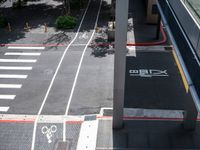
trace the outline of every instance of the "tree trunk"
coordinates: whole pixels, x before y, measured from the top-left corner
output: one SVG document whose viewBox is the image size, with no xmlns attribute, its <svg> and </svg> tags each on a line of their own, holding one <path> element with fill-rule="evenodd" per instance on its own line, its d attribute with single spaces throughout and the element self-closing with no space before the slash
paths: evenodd
<svg viewBox="0 0 200 150">
<path fill-rule="evenodd" d="M 21 0 L 18 0 L 18 5 L 20 9 L 21 6 Z"/>
<path fill-rule="evenodd" d="M 69 15 L 70 13 L 70 0 L 63 0 L 64 9 L 65 13 L 65 15 Z"/>
<path fill-rule="evenodd" d="M 67 14 L 68 16 L 71 12 L 70 8 L 71 10 L 70 5 L 70 0 L 66 1 L 68 2 L 67 7 Z"/>
</svg>

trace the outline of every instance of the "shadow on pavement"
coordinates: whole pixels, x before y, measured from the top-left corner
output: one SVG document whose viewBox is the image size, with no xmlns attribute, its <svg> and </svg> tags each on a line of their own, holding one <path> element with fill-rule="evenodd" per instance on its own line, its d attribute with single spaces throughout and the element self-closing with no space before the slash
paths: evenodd
<svg viewBox="0 0 200 150">
<path fill-rule="evenodd" d="M 76 32 L 80 21 L 82 12 L 84 10 L 73 10 L 71 13 L 72 15 L 77 17 L 78 19 L 77 27 L 74 28 L 76 29 L 68 30 L 56 30 L 55 26 L 55 22 L 57 17 L 64 14 L 62 2 L 58 0 L 54 2 L 52 0 L 45 3 L 41 3 L 40 1 L 34 1 L 28 2 L 26 6 L 25 6 L 20 9 L 14 9 L 10 7 L 1 8 L 3 14 L 7 19 L 11 26 L 12 31 L 10 33 L 7 28 L 3 29 L 0 29 L 0 33 L 1 37 L 0 40 L 0 44 L 7 44 L 17 42 L 24 45 L 24 41 L 20 41 L 20 40 L 26 38 L 30 38 L 25 42 L 29 42 L 29 44 L 33 44 L 33 40 L 34 41 L 38 44 L 51 44 L 53 43 L 58 45 L 64 43 L 68 42 L 70 39 L 69 35 L 66 34 L 68 33 L 72 33 Z M 45 33 L 45 24 L 47 25 L 48 31 L 49 32 Z M 29 31 L 27 31 L 27 24 L 28 22 Z"/>
<path fill-rule="evenodd" d="M 116 130 L 112 130 L 112 121 L 106 120 L 100 120 L 99 123 L 96 150 L 109 149 L 118 149 L 122 150 L 151 149 L 153 150 L 158 149 L 200 149 L 200 145 L 199 141 L 200 137 L 200 125 L 198 121 L 197 127 L 194 132 L 183 130 L 182 122 L 178 121 L 163 121 L 155 120 L 157 121 L 143 120 L 125 120 L 123 129 Z"/>
</svg>

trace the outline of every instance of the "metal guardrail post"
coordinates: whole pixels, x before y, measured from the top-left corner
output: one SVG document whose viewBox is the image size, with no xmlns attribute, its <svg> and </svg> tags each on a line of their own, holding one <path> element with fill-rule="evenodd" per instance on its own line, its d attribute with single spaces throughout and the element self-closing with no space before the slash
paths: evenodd
<svg viewBox="0 0 200 150">
<path fill-rule="evenodd" d="M 129 0 L 117 0 L 116 3 L 116 21 L 115 40 L 115 49 L 114 68 L 114 92 L 113 112 L 113 128 L 118 129 L 123 127 L 123 118 L 124 98 L 125 79 L 126 63 L 126 49 L 127 37 L 128 17 L 128 12 Z"/>
<path fill-rule="evenodd" d="M 198 116 L 198 111 L 192 99 L 194 99 L 194 95 L 191 94 L 193 93 L 189 92 L 188 95 L 189 99 L 187 103 L 187 107 L 184 113 L 184 120 L 183 125 L 185 130 L 195 130 L 196 126 L 196 120 Z M 191 88 L 190 86 L 190 91 L 192 91 Z"/>
</svg>

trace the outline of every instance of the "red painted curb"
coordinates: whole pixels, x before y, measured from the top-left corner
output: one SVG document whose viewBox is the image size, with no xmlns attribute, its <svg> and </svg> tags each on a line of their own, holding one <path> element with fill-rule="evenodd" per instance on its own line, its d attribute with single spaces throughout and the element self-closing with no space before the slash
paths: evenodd
<svg viewBox="0 0 200 150">
<path fill-rule="evenodd" d="M 67 121 L 64 123 L 69 124 L 81 124 L 85 121 Z"/>
<path fill-rule="evenodd" d="M 1 47 L 6 46 L 23 46 L 32 47 L 30 46 L 35 47 L 41 47 L 39 46 L 48 47 L 59 47 L 68 46 L 64 44 L 0 44 Z"/>
<path fill-rule="evenodd" d="M 0 123 L 34 123 L 35 120 L 0 120 Z"/>
</svg>

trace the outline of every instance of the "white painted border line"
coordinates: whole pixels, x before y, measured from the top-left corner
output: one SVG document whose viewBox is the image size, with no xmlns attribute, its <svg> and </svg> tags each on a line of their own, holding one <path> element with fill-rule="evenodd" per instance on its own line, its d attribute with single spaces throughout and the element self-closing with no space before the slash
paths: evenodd
<svg viewBox="0 0 200 150">
<path fill-rule="evenodd" d="M 7 78 L 20 79 L 25 79 L 29 76 L 27 75 L 23 75 L 11 74 L 13 75 L 9 74 L 0 74 L 0 78 Z"/>
<path fill-rule="evenodd" d="M 67 107 L 66 108 L 65 115 L 67 115 L 69 110 L 69 108 L 73 95 L 77 81 L 81 67 L 85 53 L 89 45 L 90 44 L 95 33 L 95 29 L 96 29 L 99 17 L 99 16 L 101 9 L 102 4 L 102 0 L 101 0 L 97 15 L 93 31 L 91 36 L 84 49 L 82 53 L 81 58 L 79 62 L 78 68 L 76 72 L 75 78 L 74 79 L 72 88 L 70 94 L 68 101 Z"/>
<path fill-rule="evenodd" d="M 65 114 L 67 117 L 69 109 L 72 99 L 73 95 L 76 85 L 79 74 L 82 64 L 85 53 L 88 47 L 92 40 L 95 33 L 95 29 L 96 29 L 99 18 L 100 13 L 102 5 L 102 0 L 100 2 L 99 10 L 98 8 L 98 10 L 96 19 L 92 34 L 83 51 L 79 62 L 78 69 L 77 69 L 75 77 L 73 83 L 72 87 L 68 101 L 66 108 Z M 64 120 L 63 125 L 63 140 L 65 143 L 66 139 L 66 125 Z"/>
<path fill-rule="evenodd" d="M 79 33 L 81 28 L 87 12 L 91 2 L 91 0 L 89 0 L 88 3 L 87 7 L 84 13 L 79 26 L 75 36 L 73 39 L 66 48 L 62 55 L 62 56 L 59 62 L 55 72 L 48 88 L 42 103 L 40 108 L 37 114 L 37 116 L 34 123 L 33 133 L 32 137 L 31 150 L 34 150 L 35 149 L 35 145 L 36 133 L 38 121 L 42 111 L 47 99 L 52 87 L 58 72 L 62 63 L 67 52 L 70 47 L 74 42 L 78 36 Z M 65 125 L 65 118 L 63 122 Z M 64 133 L 63 138 L 65 135 Z M 66 136 L 64 139 L 65 141 Z M 65 130 L 64 128 L 63 130 Z"/>
<path fill-rule="evenodd" d="M 0 88 L 21 88 L 23 86 L 20 84 L 0 84 Z"/>
<path fill-rule="evenodd" d="M 100 110 L 100 115 L 103 116 L 104 116 L 104 110 L 113 110 L 113 108 L 109 107 L 102 107 Z"/>
<path fill-rule="evenodd" d="M 0 62 L 15 62 L 28 63 L 35 63 L 38 61 L 35 59 L 0 59 Z"/>
<path fill-rule="evenodd" d="M 17 49 L 21 50 L 19 49 L 28 50 L 44 50 L 46 48 L 44 47 L 17 47 L 9 46 L 8 49 Z"/>
<path fill-rule="evenodd" d="M 97 137 L 98 127 L 98 120 L 94 120 L 96 121 L 86 121 L 82 123 L 81 127 L 78 141 L 77 148 L 76 150 L 95 150 L 96 146 Z"/>
<path fill-rule="evenodd" d="M 20 52 L 22 53 L 14 52 L 6 52 L 5 55 L 8 56 L 39 56 L 42 54 L 40 53 L 28 53 Z"/>
<path fill-rule="evenodd" d="M 9 107 L 0 107 L 0 112 L 7 112 L 9 109 Z"/>
<path fill-rule="evenodd" d="M 12 100 L 15 99 L 16 95 L 0 95 L 0 99 Z"/>
<path fill-rule="evenodd" d="M 70 46 L 86 46 L 88 44 L 73 44 Z"/>
<path fill-rule="evenodd" d="M 27 67 L 19 66 L 21 67 L 13 66 L 0 66 L 0 70 L 32 70 L 32 67 Z"/>
</svg>

